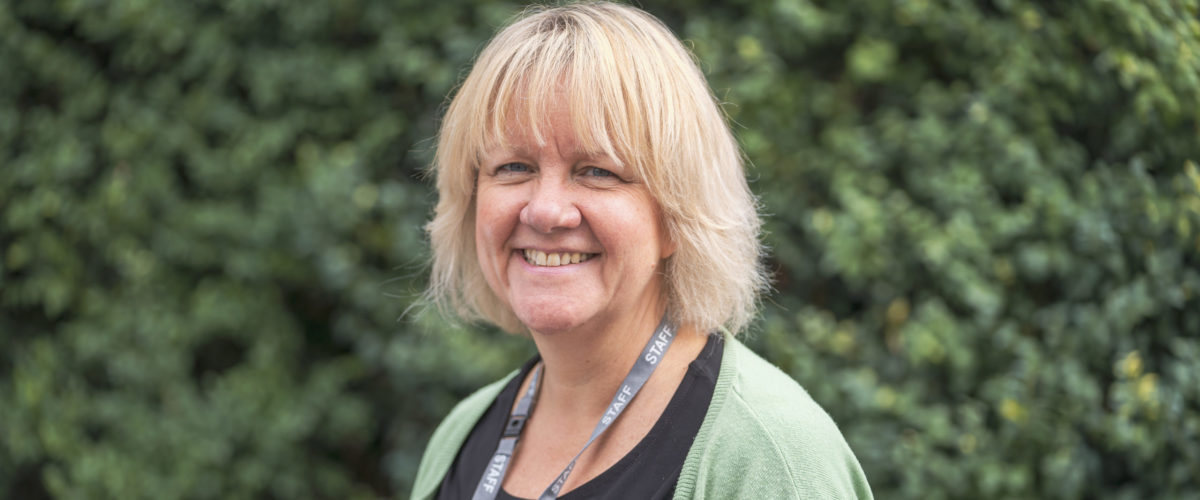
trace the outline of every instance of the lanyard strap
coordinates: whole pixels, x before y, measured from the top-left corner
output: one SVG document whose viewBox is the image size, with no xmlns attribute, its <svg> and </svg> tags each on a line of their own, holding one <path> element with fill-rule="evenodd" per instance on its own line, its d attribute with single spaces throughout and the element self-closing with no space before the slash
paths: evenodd
<svg viewBox="0 0 1200 500">
<path fill-rule="evenodd" d="M 507 467 L 527 418 L 535 400 L 543 365 L 539 364 L 533 375 L 528 389 L 518 402 L 516 408 L 510 413 L 510 417 L 503 431 L 502 437 L 492 458 L 489 462 L 473 496 L 473 500 L 491 500 L 495 498 L 501 486 L 507 471 Z"/>
<path fill-rule="evenodd" d="M 650 377 L 675 338 L 675 328 L 665 315 L 644 348 L 640 356 L 626 377 L 593 431 L 588 441 L 549 487 L 539 496 L 539 500 L 554 500 L 572 471 L 578 459 L 586 450 L 620 415 Z M 535 400 L 543 366 L 539 366 L 532 378 L 529 387 L 512 412 L 496 450 L 473 494 L 473 500 L 493 500 L 501 488 L 513 452 Z"/>
</svg>

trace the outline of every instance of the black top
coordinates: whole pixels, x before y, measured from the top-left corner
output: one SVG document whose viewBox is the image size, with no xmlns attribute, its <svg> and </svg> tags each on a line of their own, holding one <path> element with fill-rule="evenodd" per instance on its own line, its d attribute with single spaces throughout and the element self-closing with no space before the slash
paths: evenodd
<svg viewBox="0 0 1200 500">
<path fill-rule="evenodd" d="M 692 363 L 668 405 L 649 433 L 626 455 L 614 465 L 589 481 L 559 497 L 563 500 L 606 499 L 671 499 L 686 456 L 707 412 L 714 391 L 723 353 L 721 335 L 710 335 L 704 348 Z M 519 374 L 508 383 L 470 433 L 441 484 L 437 499 L 467 499 L 471 498 L 498 443 L 521 383 L 540 358 L 536 356 L 524 364 Z M 518 500 L 502 489 L 496 497 L 500 500 Z"/>
</svg>

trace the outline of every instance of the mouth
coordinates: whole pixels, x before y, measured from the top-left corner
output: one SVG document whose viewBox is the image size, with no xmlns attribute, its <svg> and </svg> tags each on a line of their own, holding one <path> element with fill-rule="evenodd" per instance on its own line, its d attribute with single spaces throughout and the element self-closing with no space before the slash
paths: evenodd
<svg viewBox="0 0 1200 500">
<path fill-rule="evenodd" d="M 581 263 L 587 261 L 599 254 L 589 253 L 548 253 L 537 250 L 529 249 L 524 249 L 522 253 L 524 260 L 531 265 L 542 267 L 555 267 Z"/>
</svg>

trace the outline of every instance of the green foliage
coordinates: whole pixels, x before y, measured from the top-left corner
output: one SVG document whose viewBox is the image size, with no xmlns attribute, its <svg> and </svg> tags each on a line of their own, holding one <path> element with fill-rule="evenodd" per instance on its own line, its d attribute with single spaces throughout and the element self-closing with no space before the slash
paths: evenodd
<svg viewBox="0 0 1200 500">
<path fill-rule="evenodd" d="M 421 172 L 431 156 L 439 108 L 475 53 L 519 5 L 413 1 L 289 2 L 231 1 L 7 2 L 0 8 L 0 318 L 0 498 L 376 498 L 406 493 L 426 438 L 455 401 L 529 356 L 527 343 L 484 328 L 458 326 L 416 307 L 428 256 L 421 229 L 435 195 Z M 645 5 L 692 44 L 751 161 L 752 186 L 764 201 L 777 288 L 749 342 L 799 380 L 837 419 L 881 498 L 1180 498 L 1200 487 L 1200 203 L 1200 8 L 1196 1 L 965 2 L 859 0 L 690 2 Z"/>
<path fill-rule="evenodd" d="M 1045 6 L 1024 2 L 967 3 L 860 1 L 828 6 L 799 2 L 753 5 L 729 15 L 739 23 L 697 18 L 686 24 L 717 88 L 729 88 L 730 113 L 737 122 L 767 207 L 780 285 L 758 343 L 823 402 L 840 422 L 880 496 L 914 498 L 1160 498 L 1197 492 L 1200 382 L 1200 170 L 1200 32 L 1196 3 L 1072 2 Z"/>
</svg>

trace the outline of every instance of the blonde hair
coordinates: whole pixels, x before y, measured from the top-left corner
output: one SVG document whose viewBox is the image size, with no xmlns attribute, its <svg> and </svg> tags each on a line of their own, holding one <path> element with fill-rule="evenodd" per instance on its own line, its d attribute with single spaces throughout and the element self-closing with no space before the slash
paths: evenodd
<svg viewBox="0 0 1200 500">
<path fill-rule="evenodd" d="M 716 101 L 694 59 L 669 29 L 653 16 L 629 6 L 600 2 L 530 8 L 490 41 L 459 88 L 443 119 L 433 169 L 439 196 L 433 219 L 427 225 L 433 257 L 428 297 L 443 310 L 469 320 L 484 319 L 510 332 L 525 331 L 513 312 L 489 289 L 476 256 L 474 192 L 480 159 L 488 146 L 508 144 L 510 117 L 530 125 L 533 138 L 544 144 L 544 122 L 551 99 L 564 99 L 581 146 L 631 166 L 660 207 L 668 235 L 678 247 L 663 267 L 669 309 L 675 321 L 708 332 L 724 326 L 736 335 L 755 315 L 759 294 L 766 288 L 757 204 L 745 180 L 740 152 Z"/>
</svg>

